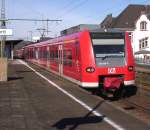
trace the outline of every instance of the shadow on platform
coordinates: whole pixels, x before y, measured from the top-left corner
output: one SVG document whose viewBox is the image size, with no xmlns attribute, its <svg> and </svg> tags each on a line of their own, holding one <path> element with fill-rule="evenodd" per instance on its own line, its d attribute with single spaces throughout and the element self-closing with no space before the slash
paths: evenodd
<svg viewBox="0 0 150 130">
<path fill-rule="evenodd" d="M 15 71 L 18 73 L 29 73 L 34 71 L 31 70 L 27 70 L 23 71 Z"/>
<path fill-rule="evenodd" d="M 66 127 L 70 127 L 69 130 L 74 130 L 80 125 L 88 124 L 92 124 L 102 122 L 103 118 L 104 117 L 93 116 L 89 116 L 91 117 L 81 117 L 69 118 L 65 118 L 59 121 L 52 126 L 55 127 L 59 130 L 62 130 L 66 128 Z"/>
<path fill-rule="evenodd" d="M 91 115 L 93 112 L 94 111 L 105 101 L 102 101 L 96 105 L 92 110 L 93 111 L 91 111 L 84 116 L 82 117 L 65 118 L 64 118 L 57 122 L 53 125 L 52 126 L 52 127 L 56 127 L 58 130 L 62 130 L 66 128 L 67 126 L 69 130 L 75 130 L 79 125 L 92 124 L 98 123 L 102 122 L 105 116 L 106 115 L 99 116 Z"/>
<path fill-rule="evenodd" d="M 8 77 L 8 81 L 16 80 L 23 79 L 25 77 Z"/>
</svg>

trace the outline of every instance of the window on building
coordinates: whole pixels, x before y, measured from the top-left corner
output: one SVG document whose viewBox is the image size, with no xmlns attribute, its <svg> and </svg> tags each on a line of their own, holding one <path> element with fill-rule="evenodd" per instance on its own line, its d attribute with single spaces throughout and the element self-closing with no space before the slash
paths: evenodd
<svg viewBox="0 0 150 130">
<path fill-rule="evenodd" d="M 146 47 L 145 46 L 144 42 L 142 42 L 142 48 Z"/>
<path fill-rule="evenodd" d="M 145 46 L 148 47 L 148 37 L 146 37 L 145 40 Z"/>
<path fill-rule="evenodd" d="M 139 50 L 144 49 L 149 47 L 148 44 L 148 37 L 147 37 L 145 38 L 144 38 L 140 40 L 139 41 Z"/>
<path fill-rule="evenodd" d="M 142 21 L 140 24 L 140 30 L 144 31 L 147 30 L 147 22 L 146 21 Z"/>
<path fill-rule="evenodd" d="M 139 49 L 143 48 L 141 47 L 141 43 L 139 43 Z"/>
</svg>

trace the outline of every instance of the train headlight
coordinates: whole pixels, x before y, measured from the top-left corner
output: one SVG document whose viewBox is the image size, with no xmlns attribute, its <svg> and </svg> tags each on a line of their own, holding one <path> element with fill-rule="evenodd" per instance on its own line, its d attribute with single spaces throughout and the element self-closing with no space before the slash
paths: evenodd
<svg viewBox="0 0 150 130">
<path fill-rule="evenodd" d="M 86 72 L 91 73 L 93 73 L 95 70 L 95 68 L 91 67 L 87 67 L 86 70 Z"/>
<path fill-rule="evenodd" d="M 131 71 L 135 70 L 134 69 L 134 67 L 132 66 L 128 66 L 128 70 Z"/>
</svg>

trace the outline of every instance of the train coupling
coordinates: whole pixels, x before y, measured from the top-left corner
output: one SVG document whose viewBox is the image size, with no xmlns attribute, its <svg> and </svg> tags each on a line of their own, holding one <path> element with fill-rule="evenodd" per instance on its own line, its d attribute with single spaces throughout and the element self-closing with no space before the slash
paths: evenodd
<svg viewBox="0 0 150 130">
<path fill-rule="evenodd" d="M 105 90 L 114 89 L 119 89 L 121 85 L 123 82 L 123 78 L 117 77 L 105 77 L 104 79 L 103 86 Z"/>
</svg>

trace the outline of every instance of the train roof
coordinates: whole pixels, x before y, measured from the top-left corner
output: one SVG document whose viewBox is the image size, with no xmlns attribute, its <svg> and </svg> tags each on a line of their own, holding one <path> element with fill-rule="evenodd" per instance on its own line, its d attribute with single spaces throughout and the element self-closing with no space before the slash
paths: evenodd
<svg viewBox="0 0 150 130">
<path fill-rule="evenodd" d="M 103 29 L 101 28 L 102 29 L 92 30 L 88 32 L 95 33 L 126 33 L 124 32 L 126 31 L 122 30 L 115 28 L 112 29 L 112 28 Z"/>
<path fill-rule="evenodd" d="M 64 41 L 62 40 L 67 40 L 65 41 L 77 38 L 81 35 L 82 32 L 77 32 L 79 33 L 76 33 L 64 36 L 60 36 L 49 40 L 40 42 L 39 43 L 31 44 L 24 47 L 31 47 L 36 45 L 37 46 L 44 46 L 48 44 L 49 44 L 57 42 L 55 43 L 60 42 Z"/>
<path fill-rule="evenodd" d="M 99 30 L 95 30 L 89 31 L 87 30 L 71 34 L 65 36 L 61 36 L 48 40 L 37 43 L 31 44 L 24 47 L 28 47 L 41 46 L 44 46 L 48 44 L 55 43 L 59 42 L 59 43 L 65 40 L 67 41 L 68 40 L 75 39 L 79 37 L 80 37 L 80 35 L 84 32 L 89 32 L 90 34 L 95 33 L 103 33 L 104 34 L 109 33 L 113 33 L 117 34 L 115 33 L 120 34 L 125 32 L 115 29 L 111 29 L 103 30 L 105 29 L 101 29 Z"/>
</svg>

